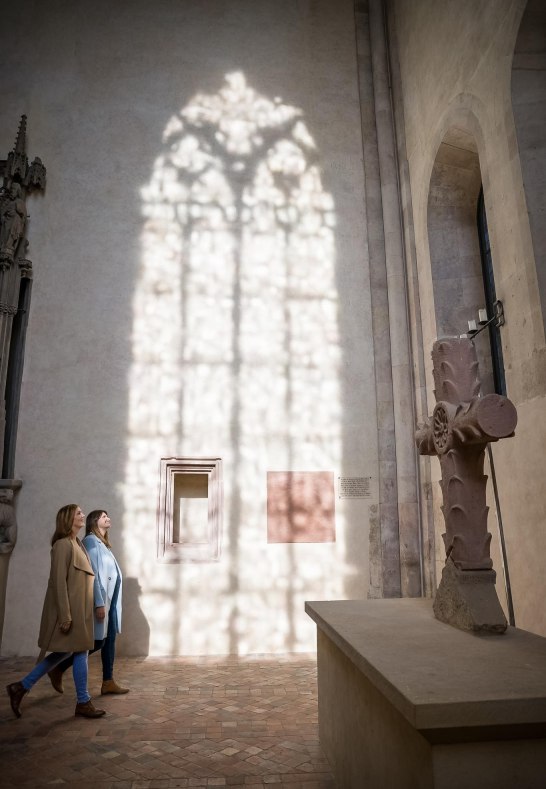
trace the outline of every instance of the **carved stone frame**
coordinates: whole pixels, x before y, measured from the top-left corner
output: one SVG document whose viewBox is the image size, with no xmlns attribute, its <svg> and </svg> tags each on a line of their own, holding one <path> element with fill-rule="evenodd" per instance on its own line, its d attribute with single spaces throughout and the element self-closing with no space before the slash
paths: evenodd
<svg viewBox="0 0 546 789">
<path fill-rule="evenodd" d="M 171 563 L 196 562 L 211 562 L 218 561 L 220 557 L 220 543 L 223 506 L 222 467 L 221 458 L 186 458 L 171 457 L 160 459 L 160 480 L 157 534 L 157 557 L 160 562 Z M 206 532 L 206 542 L 193 543 L 189 542 L 174 542 L 173 535 L 174 488 L 176 475 L 206 474 L 208 478 L 208 520 Z"/>
</svg>

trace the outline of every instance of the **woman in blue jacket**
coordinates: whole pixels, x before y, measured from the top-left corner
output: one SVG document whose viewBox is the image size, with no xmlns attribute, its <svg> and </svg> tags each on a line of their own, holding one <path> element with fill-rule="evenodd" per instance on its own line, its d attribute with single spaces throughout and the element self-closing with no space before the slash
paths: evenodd
<svg viewBox="0 0 546 789">
<path fill-rule="evenodd" d="M 100 509 L 90 512 L 86 520 L 86 535 L 82 542 L 87 552 L 95 575 L 94 586 L 94 629 L 95 647 L 90 653 L 101 649 L 103 679 L 100 694 L 126 694 L 130 689 L 119 686 L 114 678 L 115 643 L 117 633 L 121 632 L 121 621 L 122 605 L 121 598 L 122 576 L 121 571 L 112 551 L 108 536 L 111 525 L 110 518 L 105 510 Z M 49 675 L 53 687 L 59 692 L 63 693 L 62 674 L 71 664 L 71 658 L 68 658 L 51 671 Z"/>
</svg>

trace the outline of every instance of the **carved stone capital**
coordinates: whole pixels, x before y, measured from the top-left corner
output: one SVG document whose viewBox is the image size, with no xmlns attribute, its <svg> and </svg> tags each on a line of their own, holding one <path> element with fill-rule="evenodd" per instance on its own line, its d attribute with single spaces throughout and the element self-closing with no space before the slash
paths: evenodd
<svg viewBox="0 0 546 789">
<path fill-rule="evenodd" d="M 28 279 L 32 278 L 33 272 L 32 261 L 24 258 L 17 258 L 17 264 L 19 268 L 22 278 L 26 278 Z"/>
<path fill-rule="evenodd" d="M 21 480 L 9 479 L 0 479 L 0 554 L 11 554 L 14 550 L 17 539 L 17 524 L 14 503 L 16 492 L 20 489 L 22 484 Z"/>
</svg>

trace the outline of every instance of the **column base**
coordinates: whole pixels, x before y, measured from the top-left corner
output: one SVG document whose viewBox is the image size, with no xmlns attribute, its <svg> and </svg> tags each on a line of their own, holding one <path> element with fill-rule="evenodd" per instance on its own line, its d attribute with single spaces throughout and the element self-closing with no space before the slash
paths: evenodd
<svg viewBox="0 0 546 789">
<path fill-rule="evenodd" d="M 497 595 L 495 587 L 496 575 L 495 570 L 459 570 L 449 558 L 442 572 L 442 578 L 433 603 L 434 614 L 437 619 L 461 630 L 497 634 L 502 634 L 506 631 L 508 624 Z"/>
</svg>

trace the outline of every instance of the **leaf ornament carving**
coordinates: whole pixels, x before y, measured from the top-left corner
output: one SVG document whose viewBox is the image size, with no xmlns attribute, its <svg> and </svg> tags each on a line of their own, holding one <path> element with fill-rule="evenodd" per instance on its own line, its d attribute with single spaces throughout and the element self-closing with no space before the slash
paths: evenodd
<svg viewBox="0 0 546 789">
<path fill-rule="evenodd" d="M 490 553 L 491 536 L 487 529 L 488 508 L 486 502 L 487 477 L 483 474 L 486 443 L 512 435 L 517 421 L 516 407 L 506 398 L 495 394 L 480 396 L 480 382 L 475 346 L 467 338 L 445 338 L 434 343 L 432 354 L 436 404 L 432 416 L 416 431 L 416 441 L 420 455 L 438 455 L 442 473 L 441 486 L 443 501 L 442 509 L 446 530 L 443 536 L 446 554 L 459 570 L 488 570 L 492 568 Z"/>
</svg>

